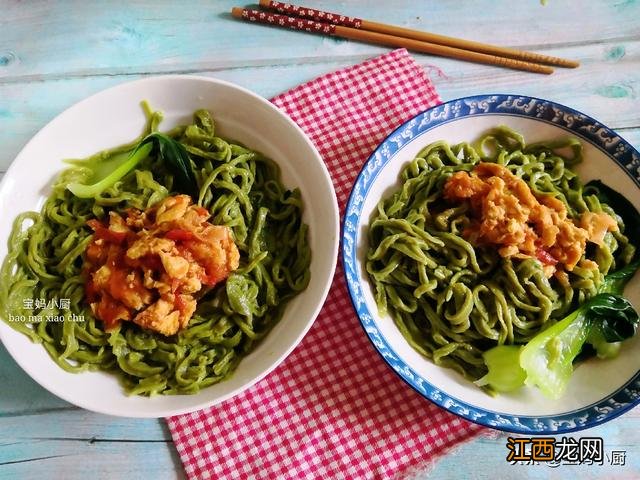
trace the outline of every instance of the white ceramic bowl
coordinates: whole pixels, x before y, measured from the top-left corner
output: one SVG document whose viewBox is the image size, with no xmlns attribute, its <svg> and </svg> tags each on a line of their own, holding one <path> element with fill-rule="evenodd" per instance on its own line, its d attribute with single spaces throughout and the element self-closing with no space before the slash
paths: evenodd
<svg viewBox="0 0 640 480">
<path fill-rule="evenodd" d="M 300 188 L 305 205 L 304 220 L 310 227 L 309 239 L 312 252 L 310 285 L 288 305 L 283 318 L 257 348 L 242 361 L 230 379 L 205 389 L 195 395 L 161 396 L 150 398 L 125 395 L 115 376 L 101 372 L 71 374 L 64 371 L 53 362 L 43 348 L 0 321 L 0 339 L 18 364 L 35 380 L 52 393 L 78 406 L 98 412 L 128 417 L 161 417 L 192 411 L 218 403 L 243 391 L 265 376 L 284 360 L 311 327 L 326 297 L 335 269 L 339 231 L 339 213 L 331 179 L 320 155 L 299 127 L 283 113 L 265 99 L 245 89 L 226 82 L 204 77 L 186 76 L 165 76 L 142 79 L 110 88 L 80 102 L 58 116 L 33 137 L 16 158 L 0 184 L 0 259 L 4 258 L 7 251 L 6 243 L 14 216 L 23 211 L 40 209 L 48 193 L 48 186 L 64 165 L 61 160 L 65 158 L 80 158 L 100 150 L 132 140 L 141 132 L 145 121 L 139 102 L 146 99 L 153 108 L 164 112 L 163 130 L 190 121 L 194 109 L 205 108 L 212 112 L 219 135 L 237 140 L 275 160 L 281 168 L 285 186 Z"/>
<path fill-rule="evenodd" d="M 640 154 L 617 134 L 595 120 L 568 107 L 540 99 L 514 95 L 480 95 L 448 102 L 421 113 L 398 128 L 377 148 L 359 174 L 350 197 L 344 222 L 342 245 L 346 277 L 352 300 L 366 333 L 386 362 L 417 391 L 435 403 L 469 420 L 492 427 L 520 433 L 560 433 L 591 427 L 620 415 L 640 402 L 640 334 L 625 342 L 618 357 L 609 361 L 589 360 L 579 365 L 574 372 L 565 395 L 558 401 L 549 400 L 532 388 L 524 388 L 515 393 L 490 397 L 456 372 L 435 365 L 409 346 L 390 317 L 379 315 L 370 283 L 364 267 L 368 245 L 366 233 L 371 216 L 379 200 L 399 188 L 398 175 L 403 166 L 414 158 L 421 148 L 436 140 L 446 140 L 451 144 L 463 141 L 473 141 L 490 128 L 504 124 L 523 134 L 528 143 L 572 135 L 580 139 L 584 146 L 585 160 L 576 169 L 584 183 L 592 179 L 601 179 L 605 184 L 622 193 L 640 210 Z M 636 307 L 640 307 L 640 272 L 626 287 L 625 294 Z"/>
</svg>

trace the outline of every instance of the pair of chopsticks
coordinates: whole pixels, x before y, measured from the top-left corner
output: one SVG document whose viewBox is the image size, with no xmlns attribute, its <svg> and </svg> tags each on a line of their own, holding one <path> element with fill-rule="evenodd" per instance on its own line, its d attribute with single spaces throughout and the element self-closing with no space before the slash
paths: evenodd
<svg viewBox="0 0 640 480">
<path fill-rule="evenodd" d="M 525 71 L 546 74 L 554 73 L 550 65 L 571 68 L 579 67 L 579 62 L 571 60 L 461 39 L 360 19 L 270 0 L 260 0 L 260 5 L 264 10 L 259 10 L 234 7 L 231 14 L 235 17 L 252 22 L 268 24 L 291 29 L 335 36 L 363 42 L 406 48 L 418 52 Z"/>
</svg>

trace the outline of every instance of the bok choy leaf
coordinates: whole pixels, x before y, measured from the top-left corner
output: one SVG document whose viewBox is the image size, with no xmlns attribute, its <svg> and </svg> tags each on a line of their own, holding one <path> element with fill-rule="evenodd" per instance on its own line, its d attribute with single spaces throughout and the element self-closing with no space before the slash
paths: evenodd
<svg viewBox="0 0 640 480">
<path fill-rule="evenodd" d="M 526 384 L 538 387 L 545 396 L 556 400 L 563 394 L 573 371 L 573 362 L 585 343 L 592 340 L 603 349 L 605 344 L 618 342 L 631 337 L 635 334 L 639 321 L 638 314 L 630 302 L 623 297 L 609 293 L 600 293 L 590 299 L 562 320 L 537 335 L 524 346 L 504 345 L 492 348 L 483 354 L 489 373 L 476 382 L 479 386 L 489 386 L 494 390 L 500 392 L 512 391 Z"/>
<path fill-rule="evenodd" d="M 74 182 L 67 185 L 67 189 L 71 191 L 76 197 L 83 198 L 94 198 L 105 190 L 110 187 L 132 170 L 143 160 L 148 157 L 152 149 L 152 144 L 140 146 L 131 151 L 117 153 L 106 159 L 99 156 L 82 162 L 73 162 L 75 165 L 83 167 L 89 171 L 84 183 Z"/>
<path fill-rule="evenodd" d="M 81 162 L 72 162 L 76 165 L 83 167 L 89 171 L 84 183 L 74 182 L 67 185 L 68 189 L 76 196 L 80 198 L 93 198 L 120 180 L 151 154 L 155 154 L 167 167 L 174 177 L 173 189 L 182 193 L 186 193 L 197 199 L 198 187 L 196 178 L 193 171 L 189 154 L 181 143 L 162 133 L 154 132 L 143 138 L 132 150 L 117 153 L 106 159 L 100 156 Z"/>
<path fill-rule="evenodd" d="M 602 334 L 599 338 L 606 343 L 617 342 L 632 337 L 635 333 L 639 319 L 637 312 L 628 300 L 621 296 L 608 293 L 601 293 L 590 299 L 562 320 L 536 336 L 521 349 L 520 356 L 520 365 L 526 373 L 525 384 L 538 387 L 546 397 L 557 399 L 563 394 L 573 371 L 573 362 L 594 330 Z"/>
</svg>

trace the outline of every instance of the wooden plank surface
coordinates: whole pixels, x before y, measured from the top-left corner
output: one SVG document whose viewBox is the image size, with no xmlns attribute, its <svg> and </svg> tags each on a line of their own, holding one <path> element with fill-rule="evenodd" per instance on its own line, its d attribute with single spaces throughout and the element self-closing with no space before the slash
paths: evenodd
<svg viewBox="0 0 640 480">
<path fill-rule="evenodd" d="M 52 76 L 59 78 L 126 73 L 171 72 L 199 71 L 259 64 L 297 64 L 310 61 L 322 62 L 342 57 L 354 60 L 382 52 L 383 48 L 346 41 L 233 21 L 229 12 L 238 1 L 190 1 L 187 7 L 179 1 L 155 1 L 110 2 L 84 2 L 80 0 L 59 2 L 29 2 L 28 9 L 23 2 L 10 1 L 3 12 L 2 31 L 7 44 L 0 57 L 4 67 L 0 72 L 0 79 L 22 81 Z M 534 1 L 519 2 L 517 9 L 511 0 L 497 0 L 490 2 L 465 1 L 418 2 L 407 0 L 380 2 L 373 0 L 357 2 L 313 1 L 306 2 L 310 6 L 375 20 L 493 43 L 553 53 L 558 47 L 622 42 L 640 39 L 637 22 L 638 6 L 636 2 L 623 0 L 583 2 L 557 0 L 545 7 Z"/>
<path fill-rule="evenodd" d="M 238 83 L 268 98 L 314 77 L 387 51 L 379 47 L 232 21 L 228 12 L 235 1 L 150 2 L 0 1 L 0 176 L 32 134 L 70 105 L 109 86 L 151 74 L 184 73 L 212 76 Z M 640 2 L 632 0 L 590 1 L 551 0 L 545 7 L 536 0 L 515 3 L 507 0 L 418 2 L 408 0 L 356 2 L 304 0 L 310 6 L 426 30 L 578 59 L 583 63 L 578 70 L 559 70 L 551 77 L 528 74 L 423 55 L 414 56 L 429 72 L 443 100 L 479 93 L 516 93 L 542 97 L 572 106 L 616 129 L 637 148 L 640 144 Z M 0 347 L 0 478 L 183 478 L 180 464 L 163 421 L 123 419 L 85 412 L 49 394 L 30 379 Z M 511 466 L 506 463 L 506 436 L 501 434 L 466 444 L 416 475 L 420 478 L 494 478 L 499 470 L 499 478 L 626 478 L 640 478 L 640 412 L 636 409 L 619 419 L 583 434 L 603 437 L 606 450 L 626 450 L 626 466 L 582 466 L 551 468 L 543 465 Z"/>
<path fill-rule="evenodd" d="M 478 65 L 463 64 L 447 59 L 437 60 L 437 68 L 432 57 L 416 54 L 416 59 L 428 70 L 442 98 L 446 100 L 476 93 L 515 93 L 542 97 L 568 105 L 596 118 L 613 128 L 625 132 L 640 126 L 640 111 L 638 104 L 640 91 L 640 40 L 625 43 L 617 42 L 613 45 L 581 46 L 563 48 L 553 53 L 583 60 L 583 65 L 577 70 L 558 70 L 553 76 L 542 76 Z M 8 125 L 0 130 L 0 144 L 4 146 L 0 154 L 0 172 L 4 171 L 22 147 L 34 133 L 67 107 L 89 95 L 116 84 L 143 77 L 138 75 L 119 75 L 16 82 L 0 82 L 0 97 L 11 101 L 0 103 L 0 125 Z M 310 63 L 295 65 L 270 65 L 188 72 L 194 74 L 211 76 L 239 84 L 268 98 L 296 85 L 332 70 L 352 64 L 353 60 L 349 58 L 323 63 Z"/>
</svg>

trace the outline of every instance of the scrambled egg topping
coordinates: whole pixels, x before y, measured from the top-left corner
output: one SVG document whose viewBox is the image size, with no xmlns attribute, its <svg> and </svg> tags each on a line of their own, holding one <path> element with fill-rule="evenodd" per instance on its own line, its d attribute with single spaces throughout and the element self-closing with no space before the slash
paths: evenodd
<svg viewBox="0 0 640 480">
<path fill-rule="evenodd" d="M 472 223 L 462 234 L 472 243 L 485 246 L 496 246 L 501 257 L 536 258 L 541 260 L 548 278 L 557 271 L 572 271 L 584 255 L 587 240 L 600 245 L 608 231 L 618 231 L 618 225 L 614 218 L 605 213 L 584 212 L 577 220 L 568 219 L 566 205 L 560 200 L 550 195 L 534 195 L 526 183 L 503 166 L 495 163 L 479 163 L 470 174 L 466 172 L 457 172 L 448 179 L 444 187 L 444 199 L 455 202 L 468 200 L 472 214 Z M 593 261 L 583 260 L 582 266 L 589 268 L 598 268 Z"/>
<path fill-rule="evenodd" d="M 187 325 L 196 308 L 196 299 L 199 293 L 227 278 L 239 266 L 239 252 L 232 238 L 231 230 L 225 226 L 217 226 L 208 222 L 209 214 L 207 210 L 191 203 L 191 198 L 185 194 L 167 198 L 145 211 L 128 210 L 125 217 L 110 211 L 108 222 L 92 220 L 87 223 L 94 231 L 94 236 L 85 253 L 86 294 L 94 315 L 104 322 L 107 330 L 113 329 L 122 321 L 131 321 L 145 328 L 166 335 L 174 334 Z"/>
</svg>

